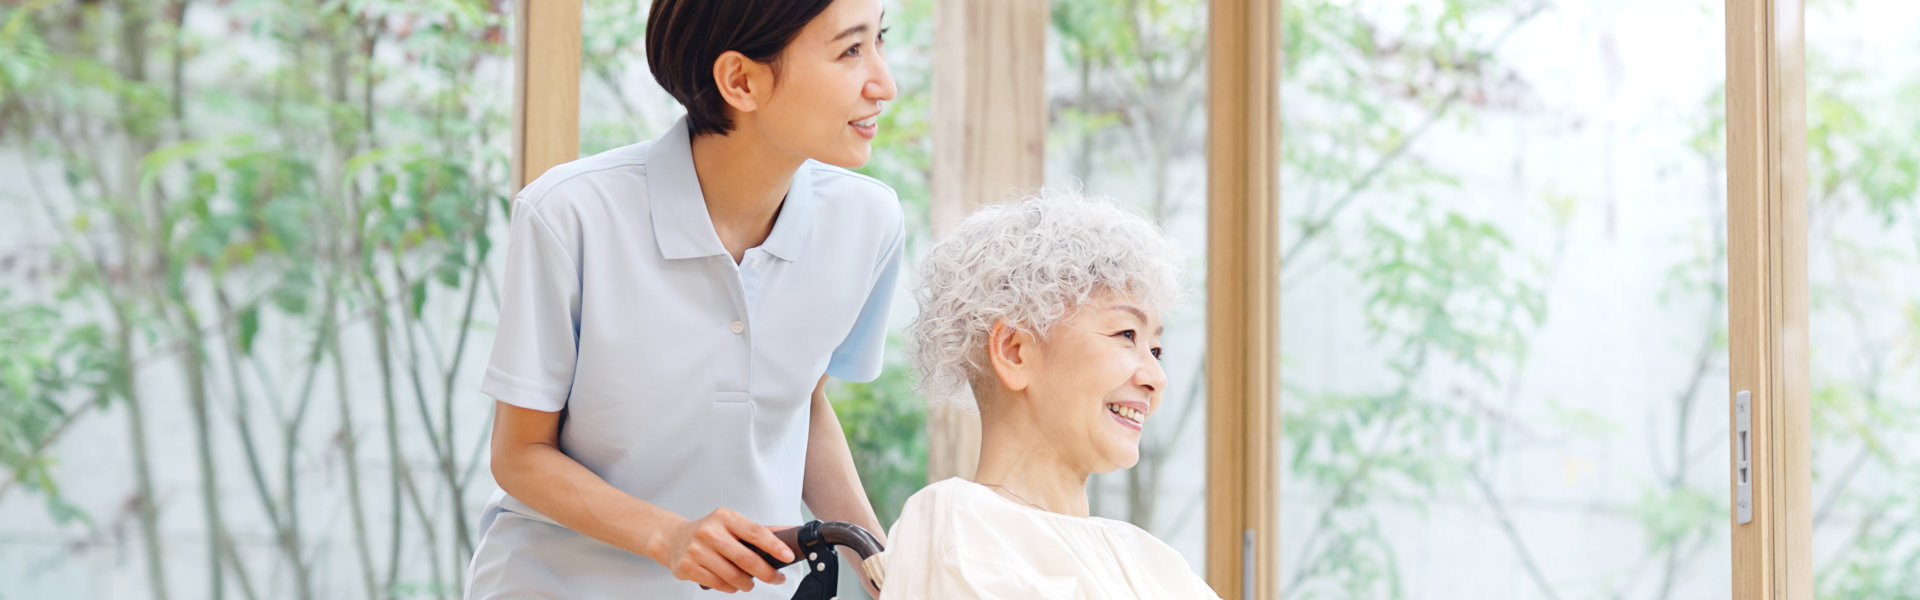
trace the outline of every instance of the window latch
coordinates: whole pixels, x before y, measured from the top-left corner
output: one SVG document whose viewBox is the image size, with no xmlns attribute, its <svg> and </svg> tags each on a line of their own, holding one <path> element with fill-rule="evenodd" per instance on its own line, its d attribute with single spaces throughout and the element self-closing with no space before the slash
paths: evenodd
<svg viewBox="0 0 1920 600">
<path fill-rule="evenodd" d="M 1751 396 L 1750 391 L 1742 390 L 1736 396 L 1735 403 L 1736 467 L 1736 515 L 1738 524 L 1749 524 L 1752 520 L 1752 499 Z"/>
</svg>

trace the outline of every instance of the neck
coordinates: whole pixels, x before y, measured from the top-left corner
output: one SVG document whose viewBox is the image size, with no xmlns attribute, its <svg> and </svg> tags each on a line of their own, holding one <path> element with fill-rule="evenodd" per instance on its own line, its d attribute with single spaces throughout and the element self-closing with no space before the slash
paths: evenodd
<svg viewBox="0 0 1920 600">
<path fill-rule="evenodd" d="M 980 462 L 973 480 L 984 485 L 997 486 L 996 491 L 1009 498 L 1051 512 L 1083 518 L 1091 515 L 1085 487 L 1089 472 L 1077 466 L 1037 428 L 1031 416 L 1019 413 L 1027 398 L 1002 398 L 1019 404 L 1004 406 L 1010 402 L 984 403 L 981 415 L 982 426 Z"/>
<path fill-rule="evenodd" d="M 710 218 L 721 240 L 737 262 L 746 249 L 759 245 L 769 234 L 795 173 L 805 159 L 777 152 L 761 141 L 737 121 L 735 129 L 725 135 L 712 134 L 697 136 L 691 140 L 694 167 Z"/>
</svg>

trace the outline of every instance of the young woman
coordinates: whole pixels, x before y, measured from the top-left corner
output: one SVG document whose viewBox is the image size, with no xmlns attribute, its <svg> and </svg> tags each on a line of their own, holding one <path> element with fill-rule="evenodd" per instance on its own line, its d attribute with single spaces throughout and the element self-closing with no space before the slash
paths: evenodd
<svg viewBox="0 0 1920 600">
<path fill-rule="evenodd" d="M 882 599 L 1175 599 L 1218 598 L 1176 551 L 1132 524 L 1089 516 L 1087 477 L 1136 465 L 1142 432 L 1160 405 L 1167 381 L 1160 364 L 1161 312 L 1176 298 L 1176 254 L 1156 226 L 1103 202 L 1059 195 L 984 207 L 955 227 L 926 257 L 915 293 L 921 310 L 913 326 L 914 362 L 931 397 L 942 398 L 970 389 L 982 426 L 980 461 L 973 480 L 948 479 L 912 495 L 892 530 L 892 547 L 868 561 L 882 578 Z"/>
<path fill-rule="evenodd" d="M 789 598 L 787 579 L 748 549 L 753 545 L 784 561 L 792 558 L 768 527 L 799 525 L 802 501 L 821 519 L 847 521 L 878 531 L 832 407 L 821 392 L 827 376 L 864 382 L 878 375 L 888 306 L 902 251 L 903 217 L 895 193 L 882 183 L 846 170 L 866 162 L 882 103 L 896 94 L 883 52 L 880 0 L 655 0 L 649 16 L 646 51 L 655 79 L 686 108 L 687 116 L 657 138 L 558 166 L 531 183 L 514 201 L 498 334 L 481 390 L 496 400 L 490 465 L 501 490 L 485 510 L 469 575 L 468 598 L 691 598 L 705 588 L 757 598 Z"/>
</svg>

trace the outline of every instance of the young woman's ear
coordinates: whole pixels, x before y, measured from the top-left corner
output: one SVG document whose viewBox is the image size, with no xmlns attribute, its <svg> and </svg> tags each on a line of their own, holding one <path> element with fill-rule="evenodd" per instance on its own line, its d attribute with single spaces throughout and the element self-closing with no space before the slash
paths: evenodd
<svg viewBox="0 0 1920 600">
<path fill-rule="evenodd" d="M 754 60 L 737 51 L 729 50 L 721 54 L 713 63 L 713 74 L 717 91 L 736 112 L 747 113 L 755 111 L 771 89 L 771 66 Z"/>
<path fill-rule="evenodd" d="M 1026 390 L 1031 384 L 1036 338 L 1024 328 L 1011 326 L 1006 321 L 997 321 L 990 330 L 987 348 L 988 359 L 992 369 L 1002 385 L 1009 390 L 1017 392 Z"/>
</svg>

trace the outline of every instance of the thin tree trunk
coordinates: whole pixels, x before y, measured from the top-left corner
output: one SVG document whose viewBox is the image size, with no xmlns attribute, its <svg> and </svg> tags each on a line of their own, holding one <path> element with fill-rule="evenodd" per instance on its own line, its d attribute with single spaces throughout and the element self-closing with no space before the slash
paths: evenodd
<svg viewBox="0 0 1920 600">
<path fill-rule="evenodd" d="M 403 489 L 409 502 L 408 507 L 412 508 L 418 520 L 425 539 L 425 546 L 431 550 L 437 548 L 438 539 L 432 515 L 427 511 L 425 501 L 412 475 L 411 467 L 404 461 L 398 461 L 393 464 L 400 477 Z M 435 559 L 427 562 L 433 582 L 437 584 L 440 576 L 438 572 L 439 561 Z M 437 591 L 441 591 L 437 585 L 433 587 Z"/>
<path fill-rule="evenodd" d="M 182 309 L 183 334 L 188 336 L 179 341 L 187 385 L 188 402 L 191 414 L 200 474 L 201 504 L 209 541 L 209 574 L 210 598 L 217 600 L 224 598 L 224 567 L 223 552 L 226 536 L 221 509 L 217 469 L 213 459 L 212 436 L 205 359 L 202 349 L 190 333 L 198 330 L 197 319 L 192 316 L 190 309 Z"/>
<path fill-rule="evenodd" d="M 411 293 L 412 284 L 399 266 L 399 257 L 395 256 L 393 269 L 398 283 L 397 289 L 405 290 L 399 311 L 401 316 L 401 334 L 405 337 L 408 359 L 407 368 L 415 395 L 416 406 L 427 434 L 429 446 L 433 449 L 435 465 L 450 493 L 457 488 L 457 474 L 451 469 L 451 458 L 444 454 L 441 438 L 432 420 L 419 363 L 421 352 L 412 330 L 418 324 L 413 317 Z M 417 511 L 422 519 L 422 526 L 428 537 L 429 565 L 440 565 L 439 549 L 430 514 L 422 509 Z M 409 477 L 409 490 L 417 504 L 426 501 Z M 458 510 L 454 518 L 458 519 Z"/>
<path fill-rule="evenodd" d="M 300 507 L 299 482 L 295 459 L 299 456 L 300 434 L 312 399 L 314 388 L 325 350 L 326 335 L 316 332 L 307 360 L 307 369 L 292 417 L 281 424 L 282 441 L 282 475 L 285 523 L 287 545 L 295 560 L 296 580 L 300 596 L 304 600 L 312 600 L 314 592 L 311 576 L 311 564 L 299 559 L 303 539 Z M 323 328 L 332 324 L 322 324 Z"/>
<path fill-rule="evenodd" d="M 297 589 L 301 598 L 310 598 L 310 580 L 299 546 L 298 532 L 294 523 L 297 518 L 291 508 L 291 495 L 276 499 L 270 489 L 271 484 L 265 472 L 252 427 L 251 407 L 255 399 L 247 390 L 243 377 L 242 357 L 236 341 L 238 337 L 231 325 L 238 320 L 232 317 L 233 311 L 230 301 L 216 280 L 214 284 L 217 303 L 222 314 L 221 325 L 221 337 L 228 364 L 228 372 L 232 381 L 234 400 L 233 423 L 242 443 L 242 450 L 256 495 L 273 529 L 276 543 L 295 578 Z M 286 473 L 286 483 L 291 493 L 292 473 Z M 278 502 L 288 502 L 287 510 L 282 510 Z"/>
<path fill-rule="evenodd" d="M 1469 469 L 1470 478 L 1484 498 L 1493 509 L 1496 520 L 1503 533 L 1514 547 L 1517 555 L 1530 578 L 1535 584 L 1542 596 L 1551 600 L 1557 600 L 1559 596 L 1539 566 L 1513 521 L 1508 511 L 1488 482 L 1477 469 Z"/>
<path fill-rule="evenodd" d="M 381 377 L 386 440 L 391 464 L 389 497 L 391 513 L 389 544 L 389 561 L 384 579 L 389 587 L 398 580 L 398 572 L 402 560 L 401 547 L 403 539 L 404 507 L 402 496 L 403 484 L 404 455 L 400 443 L 400 429 L 392 368 L 392 351 L 389 341 L 389 322 L 383 294 L 378 282 L 367 282 L 375 311 L 372 321 L 374 326 L 373 339 Z"/>
<path fill-rule="evenodd" d="M 340 425 L 338 441 L 342 450 L 347 482 L 348 501 L 358 562 L 361 569 L 365 598 L 377 600 L 385 597 L 374 562 L 367 522 L 358 451 L 359 438 L 353 412 L 347 367 L 340 339 L 341 320 L 339 313 L 340 280 L 324 274 L 326 290 L 321 334 L 333 363 Z M 342 172 L 325 179 L 322 188 L 327 197 L 347 198 L 346 206 L 330 205 L 328 215 L 333 218 L 338 237 L 330 237 L 329 255 L 335 264 L 343 266 L 343 276 L 351 277 L 354 254 L 350 248 L 359 224 L 354 217 L 358 188 L 354 185 L 333 183 L 348 181 L 353 174 L 345 172 L 345 165 L 358 148 L 350 127 L 330 112 L 337 164 Z M 337 106 L 350 106 L 350 62 L 354 54 L 339 41 L 349 33 L 360 33 L 353 16 L 342 10 L 332 14 L 329 53 L 329 94 Z M 373 68 L 368 64 L 366 71 L 371 74 Z"/>
<path fill-rule="evenodd" d="M 220 535 L 222 555 L 232 569 L 242 593 L 242 597 L 248 600 L 258 600 L 259 596 L 256 591 L 246 568 L 241 562 L 237 547 L 231 532 L 223 527 Z"/>
<path fill-rule="evenodd" d="M 334 317 L 337 310 L 333 283 L 329 283 L 323 334 L 327 340 L 334 367 L 338 400 L 338 412 L 341 423 L 339 442 L 343 452 L 349 498 L 349 505 L 357 554 L 362 572 L 366 598 L 373 600 L 384 598 L 376 578 L 366 521 L 357 450 L 358 442 L 351 405 L 352 398 L 346 373 L 346 364 L 339 340 L 338 325 Z"/>
<path fill-rule="evenodd" d="M 447 424 L 447 434 L 444 438 L 450 489 L 450 501 L 454 524 L 454 537 L 459 544 L 454 555 L 455 575 L 464 571 L 464 566 L 475 550 L 464 503 L 466 484 L 465 478 L 455 474 L 457 465 L 453 463 L 455 452 L 454 404 L 458 398 L 456 391 L 456 380 L 464 355 L 481 285 L 479 277 L 485 265 L 486 256 L 477 250 L 466 283 L 469 287 L 452 358 L 448 365 L 443 385 L 443 422 Z M 491 213 L 491 202 L 483 202 L 473 235 L 484 235 Z M 454 585 L 459 596 L 464 596 L 464 579 L 456 576 Z"/>
<path fill-rule="evenodd" d="M 134 383 L 134 361 L 132 353 L 133 328 L 127 313 L 128 307 L 109 299 L 116 322 L 116 364 L 112 379 L 114 388 L 125 399 L 128 409 L 129 438 L 135 470 L 135 504 L 148 570 L 148 582 L 157 600 L 168 600 L 170 596 L 166 579 L 165 555 L 160 548 L 160 536 L 157 525 L 159 512 L 156 504 L 148 440 L 142 404 L 138 387 Z"/>
</svg>

